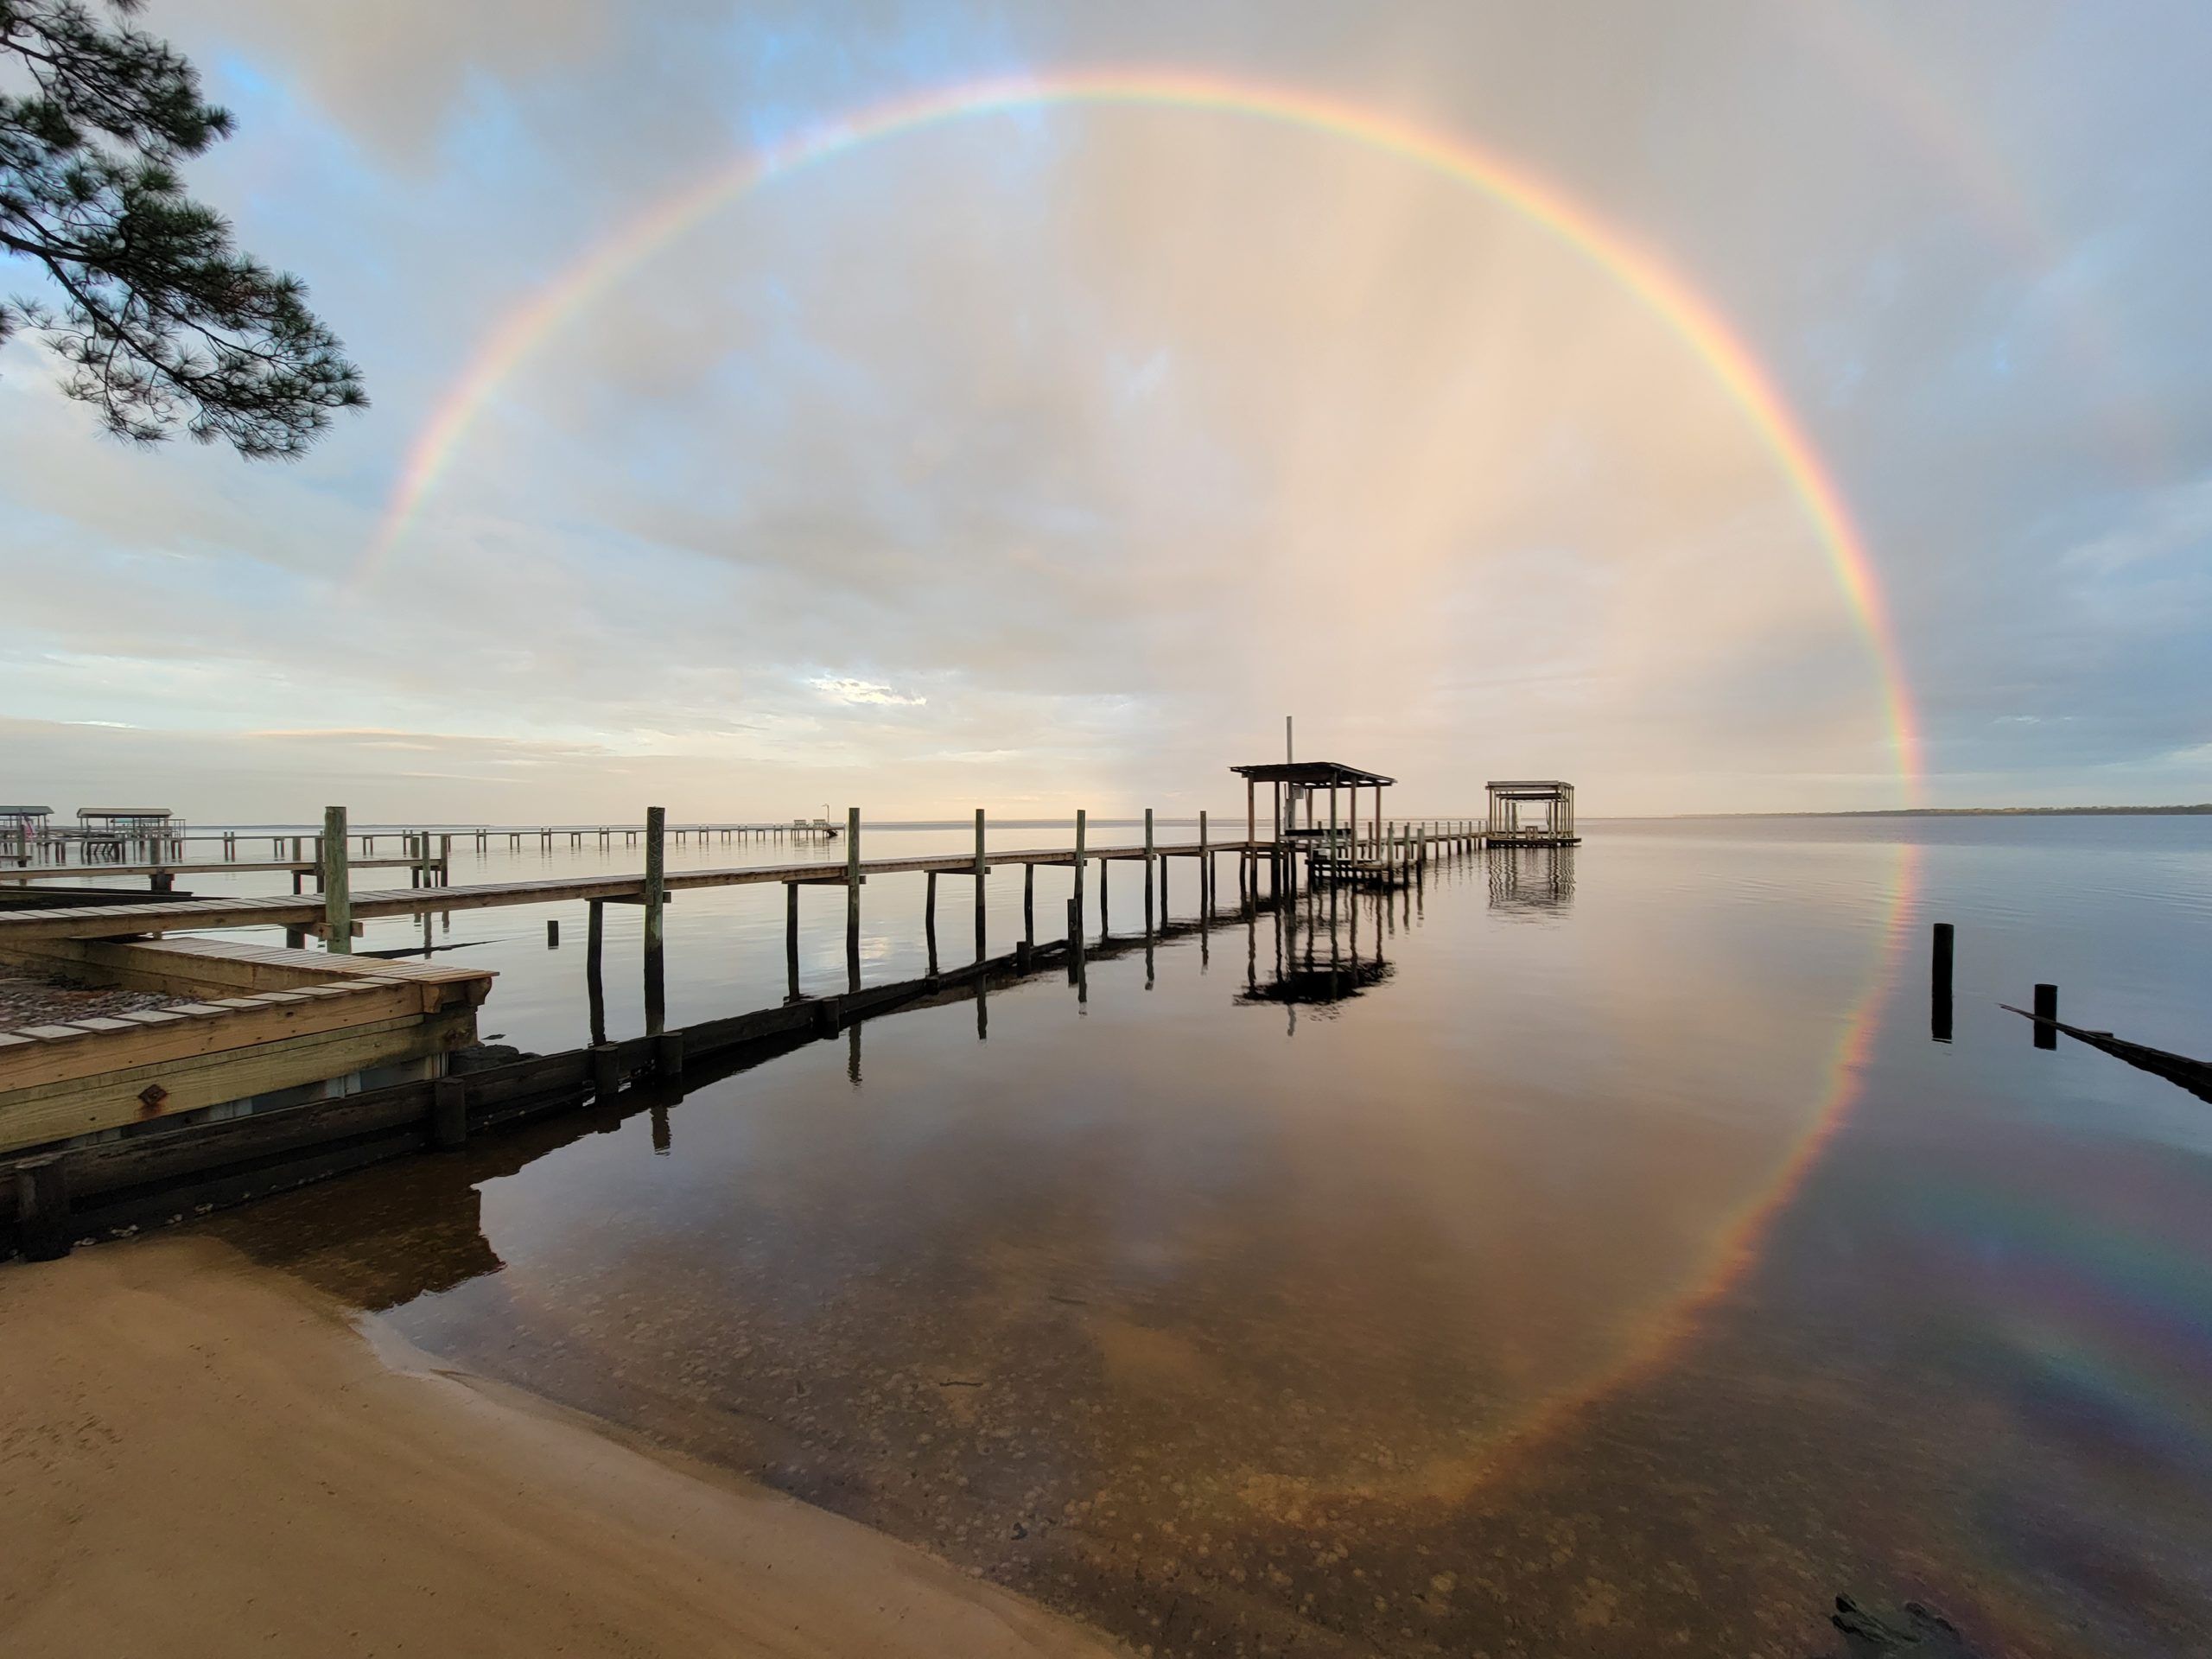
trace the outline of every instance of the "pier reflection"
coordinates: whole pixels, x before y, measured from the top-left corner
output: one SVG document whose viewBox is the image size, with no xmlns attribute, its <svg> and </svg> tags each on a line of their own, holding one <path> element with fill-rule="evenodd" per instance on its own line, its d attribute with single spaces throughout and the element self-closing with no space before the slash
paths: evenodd
<svg viewBox="0 0 2212 1659">
<path fill-rule="evenodd" d="M 1573 901 L 1575 849 L 1568 846 L 1493 847 L 1485 853 L 1491 909 L 1532 921 L 1547 921 L 1570 906 Z"/>
<path fill-rule="evenodd" d="M 1395 924 L 1398 894 L 1333 891 L 1272 907 L 1273 970 L 1262 979 L 1259 970 L 1256 915 L 1249 918 L 1246 983 L 1235 1000 L 1242 1005 L 1271 1004 L 1326 1008 L 1360 995 L 1393 978 L 1397 969 L 1381 952 L 1384 933 Z"/>
</svg>

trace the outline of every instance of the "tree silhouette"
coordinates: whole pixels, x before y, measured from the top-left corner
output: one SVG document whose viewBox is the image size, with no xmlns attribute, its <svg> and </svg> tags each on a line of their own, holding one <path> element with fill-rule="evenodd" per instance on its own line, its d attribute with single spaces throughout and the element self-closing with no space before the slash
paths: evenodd
<svg viewBox="0 0 2212 1659">
<path fill-rule="evenodd" d="M 142 0 L 108 0 L 114 19 L 101 18 L 78 0 L 0 0 L 0 74 L 22 93 L 0 92 L 0 253 L 33 265 L 53 291 L 48 298 L 0 301 L 0 341 L 20 327 L 36 329 L 69 367 L 62 385 L 68 396 L 92 404 L 111 433 L 143 443 L 162 439 L 180 424 L 200 442 L 227 441 L 245 457 L 297 457 L 329 423 L 331 410 L 365 406 L 360 376 L 330 330 L 306 307 L 304 285 L 238 251 L 225 219 L 188 196 L 175 167 L 232 132 L 230 113 L 202 100 L 197 72 L 179 53 L 127 23 Z"/>
</svg>

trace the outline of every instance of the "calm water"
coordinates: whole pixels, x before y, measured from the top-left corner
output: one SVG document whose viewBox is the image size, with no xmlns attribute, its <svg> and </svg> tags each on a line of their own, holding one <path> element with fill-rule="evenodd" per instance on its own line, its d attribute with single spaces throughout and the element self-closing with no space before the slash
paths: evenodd
<svg viewBox="0 0 2212 1659">
<path fill-rule="evenodd" d="M 2212 820 L 2172 819 L 1598 824 L 1581 849 L 1447 861 L 1418 893 L 1236 918 L 1144 948 L 1141 877 L 1116 869 L 1109 915 L 1128 947 L 1090 957 L 1082 997 L 1058 970 L 972 999 L 894 1014 L 663 1100 L 378 1171 L 203 1224 L 372 1310 L 423 1347 L 857 1516 L 1164 1654 L 1806 1655 L 1827 1652 L 1830 1599 L 1933 1601 L 1992 1652 L 2159 1656 L 2212 1648 L 2212 1106 L 2076 1045 L 2038 1053 L 2005 1001 L 2056 980 L 2068 1018 L 2182 1052 L 2212 1052 Z M 774 1002 L 784 993 L 781 890 L 681 895 L 669 912 L 671 1020 Z M 582 1039 L 581 908 L 550 952 L 537 912 L 464 914 L 435 938 L 501 973 L 485 1027 L 536 1048 Z M 868 978 L 920 971 L 920 877 L 870 881 Z M 1929 1040 L 1926 942 L 1931 919 L 1959 925 L 1955 1041 Z M 842 982 L 842 893 L 809 892 L 808 983 Z M 610 906 L 612 1024 L 636 1029 L 635 912 Z M 938 932 L 947 963 L 974 949 L 966 883 L 944 883 Z M 1020 874 L 990 882 L 989 948 L 1020 936 Z M 1066 873 L 1039 874 L 1039 936 L 1057 937 Z M 958 832 L 871 837 L 869 854 L 961 846 Z M 1187 862 L 1172 878 L 1179 919 L 1197 898 Z"/>
</svg>

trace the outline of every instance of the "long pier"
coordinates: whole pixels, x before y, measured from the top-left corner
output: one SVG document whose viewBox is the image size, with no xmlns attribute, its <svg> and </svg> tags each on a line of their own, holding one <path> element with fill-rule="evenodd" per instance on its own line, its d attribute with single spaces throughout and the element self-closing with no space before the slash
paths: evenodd
<svg viewBox="0 0 2212 1659">
<path fill-rule="evenodd" d="M 160 1223 L 184 1212 L 238 1203 L 409 1154 L 455 1148 L 558 1113 L 588 1109 L 598 1127 L 650 1108 L 657 1145 L 668 1140 L 667 1109 L 691 1089 L 810 1041 L 850 1033 L 856 1066 L 861 1022 L 901 1010 L 972 1001 L 980 1035 L 987 1029 L 988 995 L 1063 966 L 1077 1000 L 1087 1000 L 1090 963 L 1144 951 L 1148 981 L 1154 945 L 1194 936 L 1204 950 L 1213 930 L 1234 919 L 1251 929 L 1263 906 L 1293 917 L 1295 880 L 1262 898 L 1257 877 L 1283 844 L 1248 840 L 1088 849 L 1077 847 L 991 854 L 991 861 L 1038 867 L 1102 860 L 1097 938 L 1086 934 L 1081 897 L 1069 899 L 1067 937 L 1039 942 L 1030 925 L 1013 952 L 988 956 L 978 934 L 976 959 L 939 970 L 932 947 L 927 975 L 892 983 L 789 998 L 775 1006 L 664 1030 L 649 1001 L 645 1034 L 609 1042 L 603 1031 L 594 958 L 590 1046 L 501 1063 L 431 1066 L 431 1075 L 347 1093 L 193 1122 L 0 1157 L 0 1252 L 12 1245 L 35 1259 L 65 1254 L 75 1240 Z M 136 1017 L 140 1021 L 291 1019 L 302 990 L 258 991 L 266 979 L 289 985 L 289 970 L 345 973 L 345 957 L 194 939 L 164 944 L 70 944 L 47 947 L 88 957 L 172 953 L 202 974 L 221 966 L 247 995 Z M 1245 1001 L 1294 1003 L 1352 995 L 1389 972 L 1379 956 L 1362 963 L 1355 924 L 1350 957 L 1325 962 L 1287 954 L 1281 933 L 1272 975 L 1263 984 L 1248 947 Z M 975 858 L 936 856 L 667 874 L 669 887 L 768 882 L 846 885 L 851 876 L 922 871 L 934 878 L 988 872 Z M 539 902 L 549 887 L 599 904 L 636 897 L 656 879 L 647 874 L 357 895 L 372 906 Z M 1164 912 L 1166 859 L 1236 855 L 1245 874 L 1235 911 L 1221 910 L 1206 880 L 1196 919 L 1170 922 Z M 1103 863 L 1158 861 L 1163 893 L 1159 920 L 1147 901 L 1142 933 L 1106 934 Z M 448 1025 L 471 1016 L 450 1011 L 456 994 L 480 1001 L 491 975 L 393 963 L 378 970 L 425 982 L 404 988 Z M 64 1042 L 84 1062 L 98 1034 L 46 1027 L 32 1054 Z M 1418 842 L 1424 849 L 1479 849 L 1480 835 L 1434 835 Z M 370 997 L 377 988 L 344 980 L 311 995 Z M 1407 867 L 1417 881 L 1427 856 Z"/>
<path fill-rule="evenodd" d="M 1093 861 L 1108 863 L 1189 858 L 1208 863 L 1224 855 L 1290 866 L 1304 856 L 1324 875 L 1338 861 L 1318 844 L 1251 839 L 1087 847 L 1080 832 L 1074 846 L 890 858 L 652 871 L 627 874 L 579 874 L 503 882 L 352 892 L 342 906 L 353 921 L 499 907 L 569 902 L 650 903 L 649 888 L 657 884 L 662 893 L 717 887 L 762 885 L 857 887 L 872 876 L 918 873 L 955 877 L 988 874 L 997 866 L 1025 866 L 1026 881 L 1039 866 L 1075 868 Z M 312 932 L 330 926 L 332 906 L 326 893 L 178 899 L 171 901 L 0 911 L 0 949 L 11 941 L 51 938 L 91 939 L 221 928 L 267 926 Z M 1435 849 L 1474 849 L 1487 839 L 1471 822 L 1465 828 L 1409 830 L 1356 860 L 1363 880 L 1386 868 L 1408 869 Z M 206 864 L 162 867 L 173 874 L 257 868 L 314 874 L 319 866 L 276 860 L 257 866 Z M 408 865 L 416 861 L 349 861 L 348 868 Z M 1210 868 L 1205 872 L 1210 887 L 1218 874 Z"/>
<path fill-rule="evenodd" d="M 181 864 L 189 842 L 216 843 L 220 861 L 207 861 L 208 868 L 251 868 L 240 863 L 245 850 L 268 842 L 270 860 L 321 859 L 322 836 L 309 830 L 239 828 L 191 833 L 178 827 L 118 836 L 86 836 L 76 831 L 13 832 L 0 841 L 0 861 L 37 872 L 90 868 L 116 874 L 124 847 L 137 848 L 158 858 L 172 849 L 181 856 L 159 867 Z M 637 844 L 645 830 L 643 824 L 470 825 L 436 828 L 379 827 L 348 830 L 346 842 L 372 855 L 378 839 L 399 840 L 425 857 L 435 836 L 442 857 L 449 857 L 454 841 L 472 842 L 480 852 L 501 838 L 515 851 L 533 840 L 548 851 L 564 840 L 568 846 Z M 842 828 L 827 820 L 794 820 L 788 823 L 694 823 L 669 826 L 666 832 L 677 843 L 728 844 L 761 841 L 832 841 Z M 68 865 L 70 846 L 79 847 L 79 865 Z"/>
<path fill-rule="evenodd" d="M 321 866 L 309 860 L 277 858 L 260 861 L 174 862 L 0 868 L 0 882 L 20 887 L 42 880 L 149 877 L 156 890 L 168 890 L 178 876 L 276 873 L 303 877 L 319 875 Z M 446 868 L 439 856 L 349 859 L 350 868 L 409 868 L 439 874 Z"/>
</svg>

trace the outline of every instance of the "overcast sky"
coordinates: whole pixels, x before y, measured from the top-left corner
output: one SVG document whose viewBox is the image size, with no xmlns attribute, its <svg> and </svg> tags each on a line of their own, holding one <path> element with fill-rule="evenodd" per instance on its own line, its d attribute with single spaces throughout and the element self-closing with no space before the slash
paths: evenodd
<svg viewBox="0 0 2212 1659">
<path fill-rule="evenodd" d="M 1925 734 L 1932 804 L 2212 799 L 2212 6 L 1897 0 L 1549 3 L 705 4 L 703 0 L 151 0 L 143 22 L 191 54 L 238 132 L 190 172 L 260 257 L 299 272 L 366 374 L 373 404 L 289 467 L 180 442 L 136 451 L 100 436 L 32 339 L 0 347 L 0 795 L 72 807 L 122 795 L 213 819 L 296 819 L 342 800 L 363 820 L 781 817 L 856 804 L 875 817 L 1241 806 L 1227 764 L 1274 757 L 1294 710 L 1302 753 L 1394 772 L 1407 811 L 1468 811 L 1488 775 L 1572 778 L 1585 813 L 1889 806 L 1903 798 L 1873 657 L 1787 478 L 1706 365 L 1602 268 L 1492 200 L 1342 138 L 1192 109 L 1056 106 L 951 124 L 839 155 L 737 200 L 553 332 L 500 386 L 388 559 L 354 582 L 411 447 L 479 343 L 641 210 L 760 145 L 885 99 L 984 77 L 1141 65 L 1309 89 L 1481 144 L 1659 254 L 1730 321 L 1791 404 L 1864 530 Z"/>
</svg>

